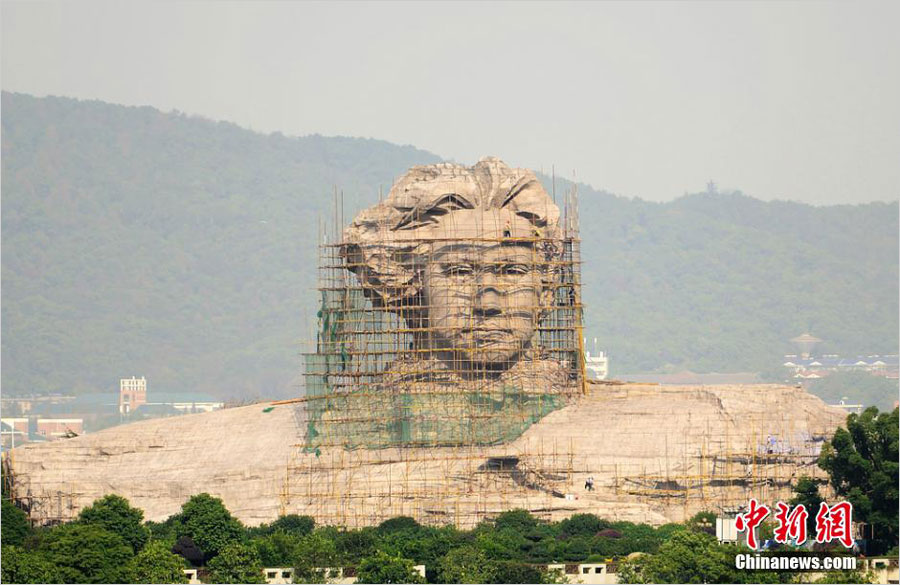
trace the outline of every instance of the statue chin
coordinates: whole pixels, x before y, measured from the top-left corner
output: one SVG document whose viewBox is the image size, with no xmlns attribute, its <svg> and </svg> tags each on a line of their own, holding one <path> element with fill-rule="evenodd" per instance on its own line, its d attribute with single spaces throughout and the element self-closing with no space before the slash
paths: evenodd
<svg viewBox="0 0 900 585">
<path fill-rule="evenodd" d="M 526 348 L 518 337 L 509 332 L 493 332 L 481 334 L 477 332 L 473 334 L 461 334 L 457 337 L 445 341 L 443 346 L 449 349 L 441 357 L 446 361 L 450 361 L 457 365 L 461 363 L 470 365 L 469 369 L 480 370 L 502 371 L 508 369 L 520 360 Z"/>
<path fill-rule="evenodd" d="M 499 371 L 506 370 L 517 362 L 519 357 L 518 352 L 500 349 L 485 348 L 485 349 L 473 352 L 467 356 L 469 362 L 473 365 L 472 369 Z"/>
</svg>

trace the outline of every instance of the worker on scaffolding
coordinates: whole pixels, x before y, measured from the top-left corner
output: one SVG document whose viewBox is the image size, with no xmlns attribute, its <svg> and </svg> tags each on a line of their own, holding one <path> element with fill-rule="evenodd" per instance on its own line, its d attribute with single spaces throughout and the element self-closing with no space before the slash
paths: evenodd
<svg viewBox="0 0 900 585">
<path fill-rule="evenodd" d="M 771 435 L 768 435 L 767 440 L 767 454 L 771 454 L 775 453 L 777 445 L 777 438 Z"/>
</svg>

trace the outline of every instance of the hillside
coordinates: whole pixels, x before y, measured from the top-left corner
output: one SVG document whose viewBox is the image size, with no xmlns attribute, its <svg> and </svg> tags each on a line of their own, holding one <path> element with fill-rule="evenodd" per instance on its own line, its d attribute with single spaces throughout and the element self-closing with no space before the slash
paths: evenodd
<svg viewBox="0 0 900 585">
<path fill-rule="evenodd" d="M 142 108 L 4 93 L 2 97 L 2 380 L 4 392 L 112 390 L 121 375 L 146 375 L 153 391 L 204 390 L 225 398 L 277 397 L 300 393 L 301 345 L 314 318 L 317 217 L 330 217 L 333 185 L 343 190 L 346 221 L 360 207 L 371 204 L 408 166 L 440 160 L 429 152 L 370 139 L 261 135 L 229 124 Z M 695 194 L 662 204 L 618 197 L 580 185 L 587 333 L 609 352 L 614 373 L 659 370 L 738 371 L 770 369 L 790 347 L 785 340 L 807 329 L 828 342 L 823 349 L 847 354 L 897 352 L 898 305 L 898 204 L 826 207 L 760 201 L 738 194 Z"/>
</svg>

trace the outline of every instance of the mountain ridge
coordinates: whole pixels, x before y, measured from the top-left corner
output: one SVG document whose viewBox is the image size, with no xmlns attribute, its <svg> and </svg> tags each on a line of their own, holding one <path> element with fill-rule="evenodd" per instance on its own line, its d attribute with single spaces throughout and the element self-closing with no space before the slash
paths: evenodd
<svg viewBox="0 0 900 585">
<path fill-rule="evenodd" d="M 409 166 L 441 161 L 434 153 L 377 139 L 263 134 L 231 124 L 140 106 L 120 106 L 68 98 L 43 98 L 2 93 L 3 387 L 11 392 L 112 390 L 119 376 L 146 374 L 153 388 L 207 391 L 223 397 L 285 396 L 300 392 L 300 339 L 309 339 L 315 309 L 316 217 L 331 217 L 334 184 L 342 189 L 346 224 L 357 210 L 372 205 Z M 612 371 L 756 371 L 777 363 L 794 335 L 812 329 L 835 353 L 895 352 L 897 313 L 897 202 L 832 207 L 756 199 L 739 193 L 697 193 L 660 203 L 622 197 L 579 183 L 587 330 L 612 357 Z M 557 177 L 557 195 L 571 184 Z"/>
</svg>

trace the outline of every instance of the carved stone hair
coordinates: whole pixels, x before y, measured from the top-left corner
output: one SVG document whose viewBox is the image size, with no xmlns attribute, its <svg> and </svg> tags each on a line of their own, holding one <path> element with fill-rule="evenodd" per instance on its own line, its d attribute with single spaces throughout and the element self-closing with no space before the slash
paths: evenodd
<svg viewBox="0 0 900 585">
<path fill-rule="evenodd" d="M 375 306 L 400 309 L 412 306 L 421 289 L 421 272 L 435 242 L 481 241 L 507 237 L 534 246 L 544 262 L 558 258 L 561 253 L 559 237 L 559 210 L 532 171 L 525 169 L 511 168 L 497 158 L 483 158 L 473 167 L 447 163 L 413 167 L 395 183 L 385 201 L 361 212 L 344 231 L 341 252 L 346 268 L 355 273 Z M 553 280 L 549 270 L 545 270 L 545 279 Z"/>
</svg>

